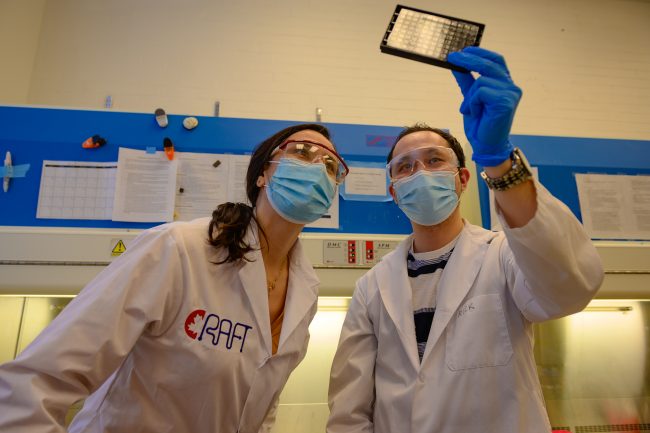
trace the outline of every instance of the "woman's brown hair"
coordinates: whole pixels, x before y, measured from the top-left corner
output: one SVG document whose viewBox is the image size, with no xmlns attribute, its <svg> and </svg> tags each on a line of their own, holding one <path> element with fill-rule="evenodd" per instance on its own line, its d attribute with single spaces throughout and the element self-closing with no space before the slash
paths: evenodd
<svg viewBox="0 0 650 433">
<path fill-rule="evenodd" d="M 221 204 L 213 211 L 208 230 L 208 242 L 217 249 L 225 248 L 228 253 L 226 258 L 214 264 L 218 264 L 248 260 L 246 254 L 254 249 L 246 242 L 245 236 L 252 219 L 257 223 L 254 213 L 254 208 L 261 189 L 257 184 L 258 177 L 262 176 L 271 158 L 272 152 L 290 136 L 302 130 L 312 130 L 319 133 L 329 140 L 331 135 L 325 126 L 317 124 L 300 124 L 283 129 L 259 144 L 255 149 L 251 157 L 246 176 L 246 189 L 247 197 L 252 206 L 244 203 L 236 203 L 228 202 Z M 264 234 L 260 226 L 260 233 Z"/>
</svg>

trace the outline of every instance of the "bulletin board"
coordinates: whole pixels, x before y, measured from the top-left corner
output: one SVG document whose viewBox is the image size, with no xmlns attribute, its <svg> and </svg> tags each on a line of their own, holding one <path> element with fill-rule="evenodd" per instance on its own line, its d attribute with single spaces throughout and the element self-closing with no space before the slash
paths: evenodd
<svg viewBox="0 0 650 433">
<path fill-rule="evenodd" d="M 186 116 L 168 115 L 169 124 L 165 129 L 158 126 L 154 114 L 24 107 L 0 106 L 0 164 L 7 150 L 11 152 L 14 165 L 31 164 L 26 177 L 12 180 L 7 194 L 0 191 L 0 226 L 123 228 L 145 229 L 160 223 L 117 222 L 109 220 L 36 219 L 42 164 L 44 160 L 113 162 L 117 161 L 119 147 L 145 150 L 152 146 L 161 151 L 164 137 L 169 137 L 174 143 L 177 152 L 250 154 L 257 144 L 285 127 L 306 122 L 212 117 L 197 117 L 200 126 L 192 130 L 183 129 L 182 122 Z M 411 226 L 405 216 L 393 202 L 361 202 L 339 198 L 339 229 L 304 229 L 308 231 L 339 233 L 361 233 L 406 234 L 411 232 Z M 325 123 L 339 152 L 348 161 L 385 163 L 386 156 L 401 128 L 387 126 Z M 82 149 L 82 142 L 97 133 L 108 141 L 107 145 L 94 149 Z"/>
<path fill-rule="evenodd" d="M 650 175 L 650 141 L 638 140 L 603 139 L 521 135 L 510 135 L 513 145 L 522 149 L 532 167 L 537 167 L 540 182 L 556 197 L 566 204 L 581 222 L 582 218 L 575 175 L 580 174 L 639 175 Z M 482 221 L 485 228 L 491 228 L 488 188 L 482 180 L 479 184 L 479 193 Z"/>
</svg>

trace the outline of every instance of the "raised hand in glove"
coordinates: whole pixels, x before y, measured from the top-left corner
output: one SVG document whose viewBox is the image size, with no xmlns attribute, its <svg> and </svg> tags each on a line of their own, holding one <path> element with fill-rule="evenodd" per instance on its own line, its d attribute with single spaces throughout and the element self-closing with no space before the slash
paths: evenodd
<svg viewBox="0 0 650 433">
<path fill-rule="evenodd" d="M 452 71 L 464 97 L 460 110 L 463 115 L 465 133 L 473 148 L 473 155 L 472 159 L 482 166 L 497 166 L 509 158 L 513 148 L 509 138 L 510 131 L 516 109 L 522 94 L 521 89 L 515 85 L 511 78 L 504 59 L 500 54 L 478 47 L 470 46 L 458 52 L 453 52 L 448 55 L 449 62 L 481 75 L 476 79 L 470 72 Z"/>
</svg>

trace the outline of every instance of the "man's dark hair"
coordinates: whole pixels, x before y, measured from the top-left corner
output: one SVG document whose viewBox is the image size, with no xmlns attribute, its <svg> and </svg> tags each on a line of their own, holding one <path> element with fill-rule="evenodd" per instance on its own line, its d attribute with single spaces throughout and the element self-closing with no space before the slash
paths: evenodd
<svg viewBox="0 0 650 433">
<path fill-rule="evenodd" d="M 423 131 L 428 131 L 433 132 L 439 135 L 447 141 L 458 159 L 459 167 L 465 167 L 465 156 L 461 145 L 456 138 L 447 131 L 437 128 L 431 127 L 424 123 L 415 123 L 417 124 L 404 128 L 397 137 L 387 157 L 387 164 L 393 159 L 393 153 L 396 145 L 403 137 L 412 133 Z"/>
</svg>

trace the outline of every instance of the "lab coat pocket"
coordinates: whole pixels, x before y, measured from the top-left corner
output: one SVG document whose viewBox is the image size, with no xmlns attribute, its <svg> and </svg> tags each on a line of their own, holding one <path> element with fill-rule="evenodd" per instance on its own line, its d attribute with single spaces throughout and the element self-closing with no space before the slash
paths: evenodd
<svg viewBox="0 0 650 433">
<path fill-rule="evenodd" d="M 446 361 L 448 368 L 455 371 L 476 368 L 506 365 L 512 356 L 513 352 L 501 299 L 498 294 L 488 294 L 474 297 L 466 301 L 455 313 L 448 327 L 446 343 Z"/>
</svg>

